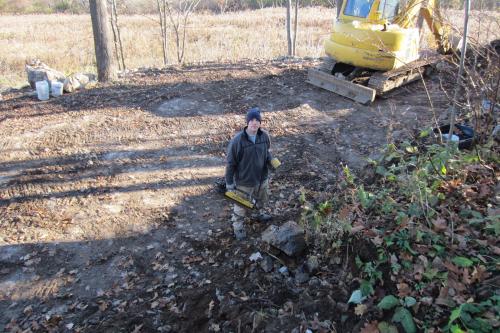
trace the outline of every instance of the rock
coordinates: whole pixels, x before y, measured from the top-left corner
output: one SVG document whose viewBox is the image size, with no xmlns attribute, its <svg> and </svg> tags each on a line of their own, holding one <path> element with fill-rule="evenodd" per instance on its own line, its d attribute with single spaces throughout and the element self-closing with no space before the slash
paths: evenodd
<svg viewBox="0 0 500 333">
<path fill-rule="evenodd" d="M 349 309 L 349 305 L 345 303 L 338 302 L 336 305 L 336 308 L 342 313 L 346 313 Z"/>
<path fill-rule="evenodd" d="M 432 262 L 432 267 L 437 269 L 441 271 L 444 270 L 446 270 L 446 268 L 443 262 L 440 258 L 436 256 Z"/>
<path fill-rule="evenodd" d="M 172 327 L 169 325 L 166 325 L 158 327 L 158 331 L 160 332 L 164 332 L 167 333 L 172 332 Z"/>
<path fill-rule="evenodd" d="M 309 281 L 310 277 L 308 273 L 304 271 L 297 271 L 295 275 L 295 280 L 296 284 L 301 284 L 305 283 Z"/>
<path fill-rule="evenodd" d="M 314 277 L 309 280 L 308 285 L 311 287 L 317 288 L 321 286 L 321 280 L 316 277 Z"/>
<path fill-rule="evenodd" d="M 244 224 L 242 221 L 234 221 L 232 225 L 235 238 L 238 240 L 243 240 L 245 237 L 246 239 L 246 232 Z"/>
<path fill-rule="evenodd" d="M 317 256 L 312 256 L 308 257 L 306 264 L 307 269 L 309 273 L 314 273 L 318 270 L 319 266 L 319 261 Z"/>
<path fill-rule="evenodd" d="M 243 269 L 245 267 L 244 262 L 244 261 L 240 259 L 235 259 L 233 263 L 233 267 L 237 269 Z"/>
<path fill-rule="evenodd" d="M 500 141 L 500 125 L 496 125 L 492 132 L 492 136 L 494 140 L 499 141 Z"/>
<path fill-rule="evenodd" d="M 279 227 L 273 225 L 269 226 L 263 233 L 261 239 L 265 242 L 277 248 L 285 253 L 290 256 L 295 256 L 300 254 L 306 248 L 306 244 L 304 236 L 304 231 L 299 225 L 292 221 L 290 221 Z"/>
<path fill-rule="evenodd" d="M 255 262 L 256 262 L 263 259 L 262 254 L 261 256 L 260 252 L 256 252 L 254 253 L 249 257 L 250 261 Z"/>
<path fill-rule="evenodd" d="M 65 79 L 64 84 L 63 90 L 66 92 L 73 92 L 79 89 L 84 88 L 90 83 L 90 82 L 95 81 L 95 75 L 91 74 L 76 73 L 71 75 Z"/>
<path fill-rule="evenodd" d="M 272 258 L 266 255 L 267 256 L 264 256 L 263 260 L 261 260 L 259 264 L 263 271 L 267 273 L 271 272 L 273 269 L 273 262 Z"/>
<path fill-rule="evenodd" d="M 56 80 L 62 82 L 65 80 L 65 75 L 62 73 L 51 68 L 39 60 L 35 60 L 25 65 L 25 69 L 27 73 L 29 85 L 35 90 L 35 83 L 38 81 L 48 81 L 50 86 L 50 81 Z"/>
<path fill-rule="evenodd" d="M 279 270 L 279 274 L 280 273 L 285 276 L 288 276 L 288 268 L 286 266 L 282 266 Z"/>
</svg>

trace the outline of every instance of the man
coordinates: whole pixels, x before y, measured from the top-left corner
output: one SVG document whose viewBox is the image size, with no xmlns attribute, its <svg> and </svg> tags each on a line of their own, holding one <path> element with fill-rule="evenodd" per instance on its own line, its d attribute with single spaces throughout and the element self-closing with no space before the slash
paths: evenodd
<svg viewBox="0 0 500 333">
<path fill-rule="evenodd" d="M 241 131 L 230 141 L 227 152 L 227 160 L 225 177 L 227 190 L 231 191 L 236 189 L 255 199 L 260 214 L 256 217 L 260 221 L 266 221 L 271 219 L 271 216 L 265 213 L 263 209 L 268 200 L 269 185 L 268 180 L 269 166 L 273 167 L 272 161 L 276 164 L 270 152 L 270 137 L 268 133 L 260 128 L 262 119 L 261 113 L 259 108 L 256 107 L 249 110 L 246 116 L 246 122 L 247 126 Z M 243 239 L 246 235 L 244 224 L 246 213 L 246 209 L 236 204 L 234 206 L 232 218 L 234 232 L 237 239 Z"/>
</svg>

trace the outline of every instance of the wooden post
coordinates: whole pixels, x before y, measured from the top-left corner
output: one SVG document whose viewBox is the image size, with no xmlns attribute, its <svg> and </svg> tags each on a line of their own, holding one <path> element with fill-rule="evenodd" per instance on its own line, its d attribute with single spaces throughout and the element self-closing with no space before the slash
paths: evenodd
<svg viewBox="0 0 500 333">
<path fill-rule="evenodd" d="M 113 53 L 111 43 L 109 24 L 107 9 L 105 0 L 89 0 L 94 40 L 98 77 L 99 81 L 104 82 L 116 79 L 116 66 L 113 57 Z"/>
</svg>

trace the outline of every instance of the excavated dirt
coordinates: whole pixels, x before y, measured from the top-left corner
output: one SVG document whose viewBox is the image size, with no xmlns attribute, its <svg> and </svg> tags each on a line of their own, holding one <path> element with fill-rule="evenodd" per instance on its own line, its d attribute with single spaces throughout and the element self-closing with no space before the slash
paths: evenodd
<svg viewBox="0 0 500 333">
<path fill-rule="evenodd" d="M 160 332 L 252 332 L 357 331 L 362 325 L 347 302 L 352 289 L 347 258 L 334 258 L 325 262 L 307 279 L 300 280 L 298 269 L 310 254 L 292 259 L 266 248 L 258 241 L 265 226 L 254 221 L 248 225 L 248 238 L 240 242 L 233 238 L 230 223 L 230 204 L 214 190 L 214 182 L 223 176 L 225 149 L 230 137 L 244 125 L 244 114 L 249 107 L 258 106 L 264 111 L 263 126 L 273 137 L 273 152 L 284 164 L 272 176 L 271 208 L 276 226 L 290 220 L 298 221 L 301 212 L 298 198 L 302 190 L 319 195 L 331 192 L 339 169 L 345 164 L 360 174 L 370 157 L 374 157 L 386 143 L 401 139 L 441 117 L 447 105 L 436 78 L 425 82 L 436 114 L 432 114 L 423 83 L 415 83 L 367 107 L 306 84 L 307 68 L 316 64 L 307 60 L 286 61 L 209 64 L 176 69 L 131 71 L 117 82 L 39 102 L 31 90 L 12 91 L 3 95 L 0 110 L 0 331 Z M 258 251 L 264 256 L 264 262 L 254 263 L 248 257 Z M 289 269 L 283 274 L 278 271 L 283 265 Z M 361 246 L 356 251 L 369 251 Z"/>
</svg>

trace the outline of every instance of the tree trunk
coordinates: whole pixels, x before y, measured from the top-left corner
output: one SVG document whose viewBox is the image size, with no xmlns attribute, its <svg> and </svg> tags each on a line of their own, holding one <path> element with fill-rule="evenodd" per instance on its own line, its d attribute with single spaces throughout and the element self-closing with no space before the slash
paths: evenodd
<svg viewBox="0 0 500 333">
<path fill-rule="evenodd" d="M 109 23 L 105 0 L 89 0 L 94 40 L 98 77 L 99 81 L 104 82 L 112 80 L 116 78 L 116 70 L 111 43 Z"/>
<path fill-rule="evenodd" d="M 162 40 L 162 48 L 163 60 L 164 66 L 167 66 L 168 62 L 167 51 L 167 26 L 166 19 L 167 4 L 166 0 L 157 0 L 157 8 L 158 8 L 160 28 Z"/>
<path fill-rule="evenodd" d="M 295 56 L 296 56 L 296 40 L 297 34 L 298 20 L 298 16 L 299 0 L 295 0 L 294 26 L 293 41 L 292 55 Z"/>
<path fill-rule="evenodd" d="M 118 14 L 117 12 L 116 1 L 114 0 L 112 2 L 112 11 L 110 12 L 114 13 L 114 24 L 116 28 L 116 30 L 120 54 L 122 69 L 125 70 L 126 68 L 124 60 L 123 43 L 122 44 L 120 29 L 118 23 Z"/>
<path fill-rule="evenodd" d="M 291 30 L 291 0 L 287 0 L 286 11 L 286 25 L 287 35 L 288 55 L 291 56 L 292 54 L 292 49 Z"/>
<path fill-rule="evenodd" d="M 114 45 L 115 51 L 116 60 L 118 65 L 118 69 L 120 70 L 122 69 L 120 65 L 120 55 L 118 45 L 118 40 L 116 31 L 114 23 L 114 10 L 111 10 L 110 13 L 111 17 L 110 20 L 113 36 Z M 112 0 L 112 4 L 113 8 L 114 8 L 113 4 L 115 0 Z"/>
</svg>

